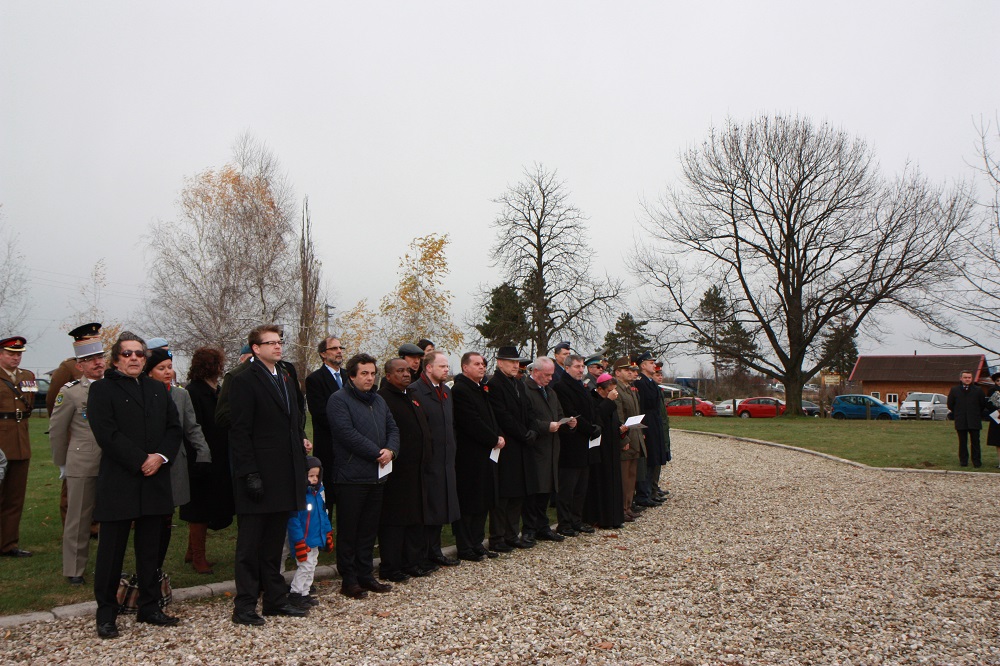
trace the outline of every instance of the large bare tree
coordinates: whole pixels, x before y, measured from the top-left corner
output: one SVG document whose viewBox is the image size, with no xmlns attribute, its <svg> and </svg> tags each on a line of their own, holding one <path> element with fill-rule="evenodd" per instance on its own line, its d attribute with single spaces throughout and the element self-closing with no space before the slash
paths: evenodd
<svg viewBox="0 0 1000 666">
<path fill-rule="evenodd" d="M 571 204 L 565 183 L 558 180 L 556 171 L 548 171 L 539 163 L 525 170 L 523 180 L 507 189 L 495 202 L 502 208 L 493 225 L 497 230 L 496 244 L 491 254 L 493 265 L 499 268 L 506 282 L 518 287 L 527 304 L 532 353 L 545 354 L 557 336 L 592 342 L 597 339 L 597 322 L 608 319 L 620 301 L 625 288 L 621 280 L 608 277 L 595 279 L 590 272 L 591 258 L 595 251 L 588 243 L 586 219 L 581 210 Z"/>
<path fill-rule="evenodd" d="M 789 414 L 800 414 L 802 384 L 831 360 L 818 351 L 822 333 L 837 322 L 853 334 L 867 320 L 888 308 L 929 308 L 925 290 L 951 275 L 947 251 L 969 220 L 971 205 L 967 190 L 933 185 L 909 167 L 895 179 L 883 179 L 867 143 L 825 123 L 817 126 L 804 117 L 761 117 L 746 123 L 730 121 L 721 129 L 712 129 L 706 142 L 681 154 L 681 184 L 646 209 L 645 232 L 633 260 L 633 269 L 654 291 L 644 302 L 655 305 L 647 315 L 681 339 L 699 338 L 726 355 L 738 357 L 740 351 L 712 336 L 697 309 L 706 285 L 719 286 L 735 310 L 735 317 L 768 348 L 756 358 L 742 359 L 746 366 L 785 383 Z"/>
<path fill-rule="evenodd" d="M 233 161 L 218 170 L 209 169 L 188 180 L 179 200 L 180 216 L 175 220 L 159 224 L 149 238 L 149 313 L 151 328 L 170 340 L 172 347 L 187 353 L 202 345 L 218 346 L 232 359 L 245 341 L 247 331 L 260 323 L 285 323 L 296 320 L 299 291 L 293 287 L 299 274 L 294 222 L 296 211 L 292 191 L 271 151 L 248 135 L 243 135 L 235 143 Z"/>
<path fill-rule="evenodd" d="M 320 339 L 327 336 L 320 311 L 321 305 L 320 289 L 322 264 L 316 255 L 312 234 L 312 223 L 307 196 L 303 201 L 301 225 L 298 240 L 298 271 L 300 292 L 297 305 L 298 319 L 294 339 L 294 346 L 290 351 L 291 360 L 295 365 L 299 378 L 304 382 L 310 366 L 317 356 L 316 347 Z M 286 342 L 289 337 L 286 331 Z"/>
</svg>

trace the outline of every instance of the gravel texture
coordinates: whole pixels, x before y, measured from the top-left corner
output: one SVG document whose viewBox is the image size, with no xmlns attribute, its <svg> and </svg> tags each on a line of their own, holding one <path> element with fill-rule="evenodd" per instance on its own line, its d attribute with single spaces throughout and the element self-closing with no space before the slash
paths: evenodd
<svg viewBox="0 0 1000 666">
<path fill-rule="evenodd" d="M 169 610 L 183 619 L 181 626 L 163 630 L 120 617 L 121 639 L 103 642 L 96 637 L 93 616 L 23 625 L 0 631 L 0 659 L 3 663 L 214 664 L 536 664 L 1000 664 L 1000 559 L 998 555 L 1000 475 L 896 473 L 858 468 L 791 450 L 677 432 L 671 437 L 676 458 L 666 475 L 672 495 L 666 506 L 651 510 L 623 529 L 549 543 L 488 562 L 463 564 L 358 602 L 336 595 L 336 580 L 321 583 L 322 603 L 307 619 L 269 618 L 266 627 L 248 628 L 230 623 L 231 603 L 221 598 L 173 604 Z"/>
</svg>

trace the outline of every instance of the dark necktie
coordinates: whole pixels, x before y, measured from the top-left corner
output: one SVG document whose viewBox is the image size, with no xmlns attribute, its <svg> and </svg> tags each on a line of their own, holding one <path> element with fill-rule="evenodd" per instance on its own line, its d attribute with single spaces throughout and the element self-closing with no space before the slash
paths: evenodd
<svg viewBox="0 0 1000 666">
<path fill-rule="evenodd" d="M 343 387 L 342 381 L 339 370 L 335 370 L 333 374 L 336 383 L 338 387 L 338 389 Z"/>
</svg>

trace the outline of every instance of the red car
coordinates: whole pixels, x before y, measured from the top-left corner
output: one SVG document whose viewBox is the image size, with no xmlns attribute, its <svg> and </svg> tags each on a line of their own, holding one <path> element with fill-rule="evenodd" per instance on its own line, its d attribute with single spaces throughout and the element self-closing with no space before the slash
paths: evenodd
<svg viewBox="0 0 1000 666">
<path fill-rule="evenodd" d="M 666 408 L 668 416 L 692 416 L 692 397 L 673 399 L 666 404 Z M 716 410 L 713 403 L 696 398 L 697 404 L 693 415 L 698 417 L 709 416 L 716 416 Z"/>
<path fill-rule="evenodd" d="M 785 404 L 780 400 L 770 397 L 757 397 L 743 400 L 739 405 L 737 415 L 742 418 L 758 418 L 775 417 L 785 413 Z"/>
</svg>

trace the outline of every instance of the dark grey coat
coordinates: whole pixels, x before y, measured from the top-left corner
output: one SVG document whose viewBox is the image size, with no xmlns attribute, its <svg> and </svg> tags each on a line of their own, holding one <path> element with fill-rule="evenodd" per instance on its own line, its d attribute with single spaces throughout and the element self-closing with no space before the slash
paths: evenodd
<svg viewBox="0 0 1000 666">
<path fill-rule="evenodd" d="M 456 482 L 455 467 L 456 445 L 454 426 L 453 401 L 450 388 L 442 384 L 440 388 L 444 398 L 422 377 L 407 388 L 407 395 L 416 402 L 424 414 L 432 436 L 432 449 L 430 457 L 424 461 L 423 468 L 424 525 L 444 525 L 458 520 L 460 513 Z"/>
<path fill-rule="evenodd" d="M 525 378 L 524 383 L 534 420 L 533 426 L 537 435 L 534 442 L 527 450 L 526 457 L 529 462 L 527 481 L 527 494 L 536 494 L 553 492 L 558 489 L 558 471 L 560 455 L 560 432 L 568 431 L 568 425 L 561 426 L 559 432 L 553 433 L 549 432 L 549 424 L 554 421 L 559 421 L 565 416 L 558 397 L 552 386 L 555 380 L 546 388 L 546 398 L 537 384 L 530 376 Z"/>
<path fill-rule="evenodd" d="M 505 439 L 505 446 L 500 453 L 498 467 L 498 495 L 502 498 L 517 498 L 526 496 L 527 455 L 537 436 L 535 422 L 523 383 L 508 377 L 498 369 L 487 383 L 488 398 L 501 432 Z"/>
</svg>

